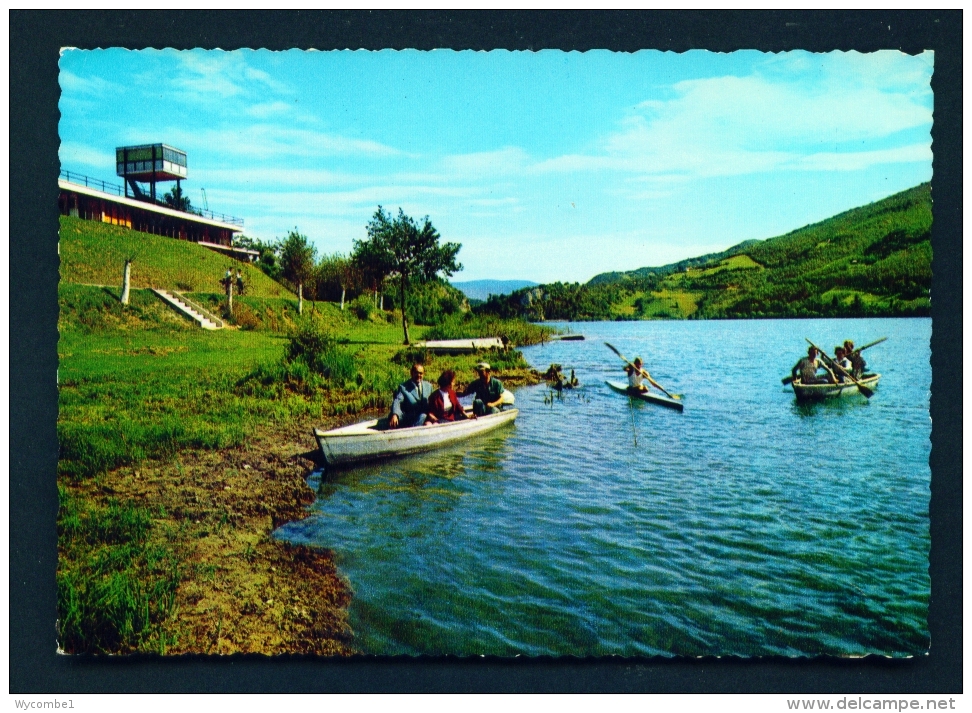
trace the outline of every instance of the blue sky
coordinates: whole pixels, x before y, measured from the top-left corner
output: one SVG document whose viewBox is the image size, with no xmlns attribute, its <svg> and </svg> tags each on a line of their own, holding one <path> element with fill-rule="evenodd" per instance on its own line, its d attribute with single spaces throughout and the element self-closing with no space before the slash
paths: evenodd
<svg viewBox="0 0 972 713">
<path fill-rule="evenodd" d="M 663 264 L 726 248 L 745 239 L 773 237 L 931 179 L 932 54 L 872 53 L 689 53 L 380 51 L 315 52 L 128 50 L 63 50 L 60 62 L 60 157 L 63 168 L 114 182 L 114 147 L 162 141 L 188 152 L 189 178 L 182 186 L 194 204 L 201 205 L 203 187 L 211 209 L 244 218 L 246 235 L 271 240 L 297 226 L 325 253 L 350 252 L 378 205 L 419 218 L 428 215 L 445 240 L 460 242 L 463 269 L 453 280 L 506 279 L 586 281 L 600 272 Z"/>
</svg>

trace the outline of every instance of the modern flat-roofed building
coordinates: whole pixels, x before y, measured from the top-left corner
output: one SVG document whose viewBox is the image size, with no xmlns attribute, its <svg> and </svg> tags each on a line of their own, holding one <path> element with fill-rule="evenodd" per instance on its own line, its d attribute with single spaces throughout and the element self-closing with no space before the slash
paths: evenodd
<svg viewBox="0 0 972 713">
<path fill-rule="evenodd" d="M 181 197 L 181 180 L 188 178 L 186 154 L 164 143 L 116 148 L 116 173 L 124 179 L 124 187 L 62 169 L 59 178 L 59 209 L 61 214 L 125 227 L 140 231 L 194 242 L 242 260 L 253 261 L 258 258 L 258 252 L 233 246 L 233 235 L 243 231 L 243 219 L 183 205 L 187 210 L 159 201 L 156 195 L 156 182 L 176 180 Z M 149 183 L 147 190 L 140 183 Z"/>
</svg>

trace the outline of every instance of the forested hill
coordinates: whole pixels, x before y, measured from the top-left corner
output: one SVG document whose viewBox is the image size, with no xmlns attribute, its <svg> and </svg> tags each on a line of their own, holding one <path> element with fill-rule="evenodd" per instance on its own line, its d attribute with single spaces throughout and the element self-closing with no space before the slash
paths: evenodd
<svg viewBox="0 0 972 713">
<path fill-rule="evenodd" d="M 625 272 L 611 272 L 598 274 L 586 284 L 592 286 L 608 284 L 631 279 L 637 280 L 652 275 L 666 275 L 676 272 L 680 272 L 690 268 L 700 267 L 710 263 L 715 263 L 739 253 L 748 248 L 761 242 L 758 240 L 747 240 L 723 251 L 686 259 L 668 265 L 656 267 L 644 267 Z"/>
<path fill-rule="evenodd" d="M 533 319 L 601 320 L 606 319 L 807 317 L 822 316 L 913 316 L 930 314 L 932 200 L 928 183 L 769 240 L 748 240 L 724 251 L 664 266 L 598 275 L 586 284 L 556 283 L 519 290 L 507 296 L 494 296 L 478 310 L 506 316 L 520 315 Z"/>
</svg>

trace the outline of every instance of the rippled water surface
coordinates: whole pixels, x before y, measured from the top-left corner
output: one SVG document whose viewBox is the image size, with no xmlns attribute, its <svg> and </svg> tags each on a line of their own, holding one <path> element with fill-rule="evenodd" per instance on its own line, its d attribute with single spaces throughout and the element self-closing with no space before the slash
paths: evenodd
<svg viewBox="0 0 972 713">
<path fill-rule="evenodd" d="M 553 361 L 575 371 L 583 386 L 561 400 L 543 386 L 518 388 L 516 425 L 447 450 L 338 472 L 325 477 L 311 517 L 277 530 L 278 538 L 332 548 L 355 593 L 351 613 L 358 649 L 377 654 L 694 655 L 918 654 L 928 648 L 930 449 L 930 319 L 581 323 L 566 325 L 587 338 L 524 349 L 530 364 L 543 371 Z M 882 379 L 873 400 L 857 396 L 806 408 L 780 382 L 811 339 L 828 350 L 847 337 L 861 344 L 885 335 L 890 340 L 864 353 Z M 610 341 L 630 359 L 641 355 L 652 374 L 668 391 L 684 394 L 684 413 L 630 400 L 606 388 L 604 379 L 623 379 L 620 360 L 603 345 Z"/>
</svg>

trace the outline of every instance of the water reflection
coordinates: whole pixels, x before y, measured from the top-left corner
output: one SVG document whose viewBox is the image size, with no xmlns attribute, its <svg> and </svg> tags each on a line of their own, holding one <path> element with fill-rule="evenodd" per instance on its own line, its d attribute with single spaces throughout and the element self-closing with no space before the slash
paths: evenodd
<svg viewBox="0 0 972 713">
<path fill-rule="evenodd" d="M 817 401 L 798 401 L 795 397 L 792 402 L 792 412 L 796 415 L 803 417 L 810 417 L 820 414 L 841 414 L 851 412 L 868 406 L 869 400 L 858 394 L 845 397 L 838 397 Z"/>
<path fill-rule="evenodd" d="M 282 539 L 332 548 L 355 593 L 349 615 L 359 651 L 378 654 L 611 655 L 914 655 L 927 649 L 930 424 L 928 416 L 930 320 L 801 320 L 744 322 L 585 324 L 586 340 L 526 348 L 524 353 L 538 371 L 554 361 L 574 369 L 583 386 L 555 394 L 545 385 L 516 389 L 520 417 L 511 427 L 433 452 L 311 477 L 320 494 L 310 517 L 277 531 Z M 835 340 L 843 334 L 893 334 L 898 350 L 874 399 L 858 395 L 803 405 L 770 374 L 788 374 L 805 331 Z M 603 341 L 644 357 L 665 389 L 685 396 L 684 413 L 629 399 L 605 386 L 604 379 L 621 380 L 620 366 Z M 760 370 L 738 357 L 752 343 L 767 346 Z"/>
<path fill-rule="evenodd" d="M 465 479 L 501 474 L 513 448 L 508 442 L 514 429 L 514 425 L 466 441 L 427 452 L 331 471 L 319 468 L 308 475 L 308 484 L 317 491 L 317 500 L 312 509 L 320 512 L 327 509 L 332 517 L 334 507 L 341 509 L 340 515 L 350 520 L 357 520 L 353 503 L 362 499 L 386 510 L 386 522 L 420 522 L 424 517 L 437 518 L 454 510 L 458 501 L 471 490 Z M 304 520 L 282 526 L 275 535 L 285 540 L 312 543 L 319 525 L 314 516 Z"/>
</svg>

